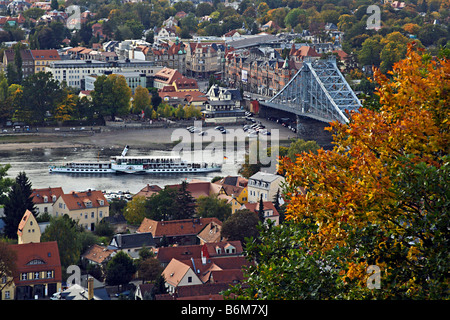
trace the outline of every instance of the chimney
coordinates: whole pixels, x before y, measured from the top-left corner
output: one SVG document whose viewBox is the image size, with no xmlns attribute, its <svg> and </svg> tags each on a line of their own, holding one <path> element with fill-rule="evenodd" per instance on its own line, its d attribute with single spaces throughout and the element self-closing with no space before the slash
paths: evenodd
<svg viewBox="0 0 450 320">
<path fill-rule="evenodd" d="M 88 277 L 88 300 L 93 300 L 94 296 L 94 281 L 93 277 Z"/>
</svg>

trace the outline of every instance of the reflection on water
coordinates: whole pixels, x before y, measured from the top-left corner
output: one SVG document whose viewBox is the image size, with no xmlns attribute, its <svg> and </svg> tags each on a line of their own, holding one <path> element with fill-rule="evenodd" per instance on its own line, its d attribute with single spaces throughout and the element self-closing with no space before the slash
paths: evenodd
<svg viewBox="0 0 450 320">
<path fill-rule="evenodd" d="M 234 159 L 223 161 L 221 152 L 216 154 L 206 151 L 202 157 L 205 162 L 223 163 L 222 171 L 218 172 L 191 174 L 181 174 L 175 175 L 171 174 L 123 175 L 107 174 L 103 175 L 99 174 L 94 175 L 80 174 L 57 174 L 48 172 L 48 166 L 52 164 L 60 164 L 73 161 L 108 161 L 110 157 L 120 155 L 122 150 L 106 148 L 98 149 L 66 148 L 57 149 L 46 149 L 7 151 L 0 150 L 0 165 L 11 163 L 11 167 L 8 171 L 8 177 L 15 178 L 19 172 L 25 171 L 32 184 L 32 188 L 61 187 L 67 193 L 73 190 L 78 191 L 90 189 L 112 191 L 129 191 L 135 194 L 147 184 L 155 184 L 162 187 L 168 184 L 176 184 L 186 180 L 198 179 L 208 181 L 217 176 L 237 175 L 239 165 Z M 167 156 L 172 155 L 170 151 L 152 151 L 130 150 L 128 155 L 144 155 Z M 243 159 L 245 150 L 238 150 L 235 159 Z M 191 160 L 191 155 L 185 152 L 181 154 L 183 159 Z"/>
</svg>

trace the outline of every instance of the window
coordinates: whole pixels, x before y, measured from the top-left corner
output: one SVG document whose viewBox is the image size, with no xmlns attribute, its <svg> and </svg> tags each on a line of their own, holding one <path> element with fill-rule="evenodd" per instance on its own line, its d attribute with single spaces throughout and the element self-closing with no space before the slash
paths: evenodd
<svg viewBox="0 0 450 320">
<path fill-rule="evenodd" d="M 95 215 L 94 212 L 91 212 L 91 218 L 94 218 Z"/>
<path fill-rule="evenodd" d="M 192 278 L 190 275 L 188 278 L 188 283 L 192 283 Z"/>
<path fill-rule="evenodd" d="M 28 278 L 28 277 L 27 273 L 21 273 L 21 280 L 27 280 Z"/>
<path fill-rule="evenodd" d="M 46 274 L 47 278 L 53 278 L 53 272 L 51 271 L 47 271 Z"/>
<path fill-rule="evenodd" d="M 39 279 L 40 277 L 40 273 L 38 272 L 34 272 L 34 279 Z"/>
</svg>

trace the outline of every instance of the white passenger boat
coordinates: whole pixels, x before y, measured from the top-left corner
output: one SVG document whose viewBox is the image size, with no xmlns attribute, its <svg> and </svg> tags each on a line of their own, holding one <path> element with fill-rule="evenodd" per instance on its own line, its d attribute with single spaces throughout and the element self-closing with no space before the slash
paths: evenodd
<svg viewBox="0 0 450 320">
<path fill-rule="evenodd" d="M 72 162 L 65 165 L 57 166 L 49 166 L 49 173 L 93 173 L 97 174 L 112 173 L 137 174 L 146 174 L 155 173 L 159 174 L 176 173 L 203 173 L 208 172 L 221 171 L 221 164 L 196 163 L 192 163 L 181 159 L 181 157 L 163 156 L 127 156 L 128 146 L 126 146 L 120 156 L 112 157 L 109 162 Z"/>
</svg>

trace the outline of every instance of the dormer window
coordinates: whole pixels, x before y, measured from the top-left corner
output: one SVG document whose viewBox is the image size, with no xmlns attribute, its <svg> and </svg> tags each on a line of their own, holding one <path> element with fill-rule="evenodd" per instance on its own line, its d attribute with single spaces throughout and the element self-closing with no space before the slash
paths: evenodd
<svg viewBox="0 0 450 320">
<path fill-rule="evenodd" d="M 56 195 L 53 195 L 52 197 L 52 201 L 55 202 L 56 202 L 57 198 Z"/>
<path fill-rule="evenodd" d="M 43 199 L 44 199 L 44 203 L 48 203 L 48 196 L 44 196 Z"/>
</svg>

